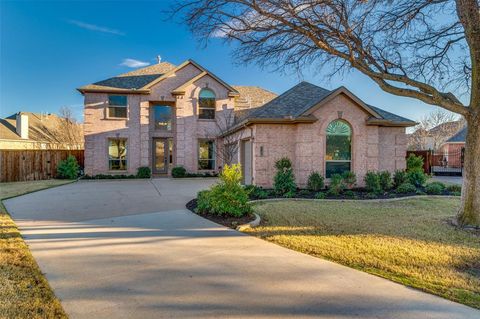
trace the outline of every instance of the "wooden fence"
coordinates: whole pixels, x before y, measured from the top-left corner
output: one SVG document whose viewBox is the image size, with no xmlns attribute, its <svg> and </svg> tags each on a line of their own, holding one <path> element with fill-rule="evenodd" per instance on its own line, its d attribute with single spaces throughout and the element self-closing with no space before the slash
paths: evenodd
<svg viewBox="0 0 480 319">
<path fill-rule="evenodd" d="M 84 165 L 84 150 L 0 150 L 0 182 L 26 181 L 50 179 L 56 177 L 57 167 L 60 161 L 65 159 L 70 155 L 75 156 L 79 164 L 83 169 Z"/>
</svg>

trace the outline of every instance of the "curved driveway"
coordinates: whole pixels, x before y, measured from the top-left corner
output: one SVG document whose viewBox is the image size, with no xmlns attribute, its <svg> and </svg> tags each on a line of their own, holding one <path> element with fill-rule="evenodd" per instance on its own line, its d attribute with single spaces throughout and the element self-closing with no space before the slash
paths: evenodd
<svg viewBox="0 0 480 319">
<path fill-rule="evenodd" d="M 6 206 L 19 226 L 36 259 L 71 318 L 306 318 L 480 318 L 480 311 L 402 286 L 380 278 L 320 259 L 289 250 L 226 228 L 194 215 L 184 208 L 185 203 L 199 190 L 208 187 L 214 180 L 194 179 L 184 180 L 154 179 L 149 180 L 101 181 L 83 181 L 22 196 L 5 201 Z"/>
</svg>

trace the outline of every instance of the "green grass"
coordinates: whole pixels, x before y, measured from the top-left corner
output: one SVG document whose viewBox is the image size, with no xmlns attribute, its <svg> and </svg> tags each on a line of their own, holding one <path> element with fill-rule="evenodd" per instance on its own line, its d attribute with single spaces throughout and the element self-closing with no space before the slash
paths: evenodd
<svg viewBox="0 0 480 319">
<path fill-rule="evenodd" d="M 47 281 L 41 272 L 30 251 L 20 234 L 17 227 L 8 214 L 1 200 L 12 197 L 72 182 L 64 180 L 46 180 L 40 181 L 5 183 L 0 183 L 0 318 L 67 318 L 65 313 L 59 301 L 55 296 Z"/>
<path fill-rule="evenodd" d="M 460 204 L 459 199 L 444 198 L 420 198 L 416 199 L 378 203 L 368 202 L 339 202 L 287 201 L 260 203 L 255 205 L 254 209 L 263 219 L 261 226 L 247 231 L 251 234 L 291 249 L 330 260 L 434 294 L 480 309 L 480 234 L 454 228 L 448 222 L 455 214 Z"/>
</svg>

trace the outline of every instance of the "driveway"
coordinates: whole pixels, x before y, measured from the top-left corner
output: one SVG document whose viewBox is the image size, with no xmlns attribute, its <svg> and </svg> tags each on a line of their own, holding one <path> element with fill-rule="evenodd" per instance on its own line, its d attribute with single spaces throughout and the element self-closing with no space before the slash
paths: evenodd
<svg viewBox="0 0 480 319">
<path fill-rule="evenodd" d="M 5 204 L 20 228 L 36 259 L 71 318 L 288 318 L 480 318 L 480 311 L 458 304 L 364 273 L 314 257 L 295 252 L 218 225 L 193 214 L 184 208 L 184 204 L 199 190 L 208 187 L 212 180 L 195 179 L 187 180 L 154 179 L 150 181 L 89 181 L 79 182 L 7 200 Z"/>
</svg>

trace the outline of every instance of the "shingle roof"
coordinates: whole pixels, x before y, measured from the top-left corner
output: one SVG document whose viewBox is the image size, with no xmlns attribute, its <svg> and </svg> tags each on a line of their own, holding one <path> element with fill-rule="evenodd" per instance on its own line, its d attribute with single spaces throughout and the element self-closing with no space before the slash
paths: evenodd
<svg viewBox="0 0 480 319">
<path fill-rule="evenodd" d="M 57 130 L 64 120 L 55 114 L 43 114 L 28 112 L 21 112 L 22 114 L 26 114 L 28 118 L 29 136 L 28 140 L 40 142 L 63 142 L 62 137 L 57 134 Z M 6 118 L 0 120 L 0 139 L 13 140 L 22 140 L 20 136 L 16 132 L 16 113 Z M 83 139 L 83 128 L 81 124 L 78 124 L 76 134 Z"/>
<path fill-rule="evenodd" d="M 235 109 L 238 110 L 248 109 L 255 108 L 262 106 L 276 97 L 277 97 L 277 94 L 257 86 L 235 86 L 231 86 L 238 91 L 240 95 L 235 98 Z"/>
<path fill-rule="evenodd" d="M 452 142 L 450 143 L 459 142 L 465 142 L 468 130 L 467 126 L 466 126 L 445 142 L 447 143 Z"/>
<path fill-rule="evenodd" d="M 142 88 L 176 67 L 176 66 L 168 62 L 163 62 L 158 64 L 153 65 L 122 74 L 114 77 L 81 87 L 80 90 L 105 90 L 132 89 L 137 90 Z"/>
<path fill-rule="evenodd" d="M 303 81 L 259 108 L 237 112 L 237 122 L 249 119 L 293 119 L 298 118 L 339 89 L 331 91 L 307 82 Z M 415 122 L 384 110 L 370 105 L 365 104 L 366 109 L 371 108 L 370 112 L 373 114 L 376 113 L 381 117 L 375 116 L 371 116 L 375 120 L 380 120 L 390 122 L 393 124 L 400 124 L 414 125 Z"/>
</svg>

